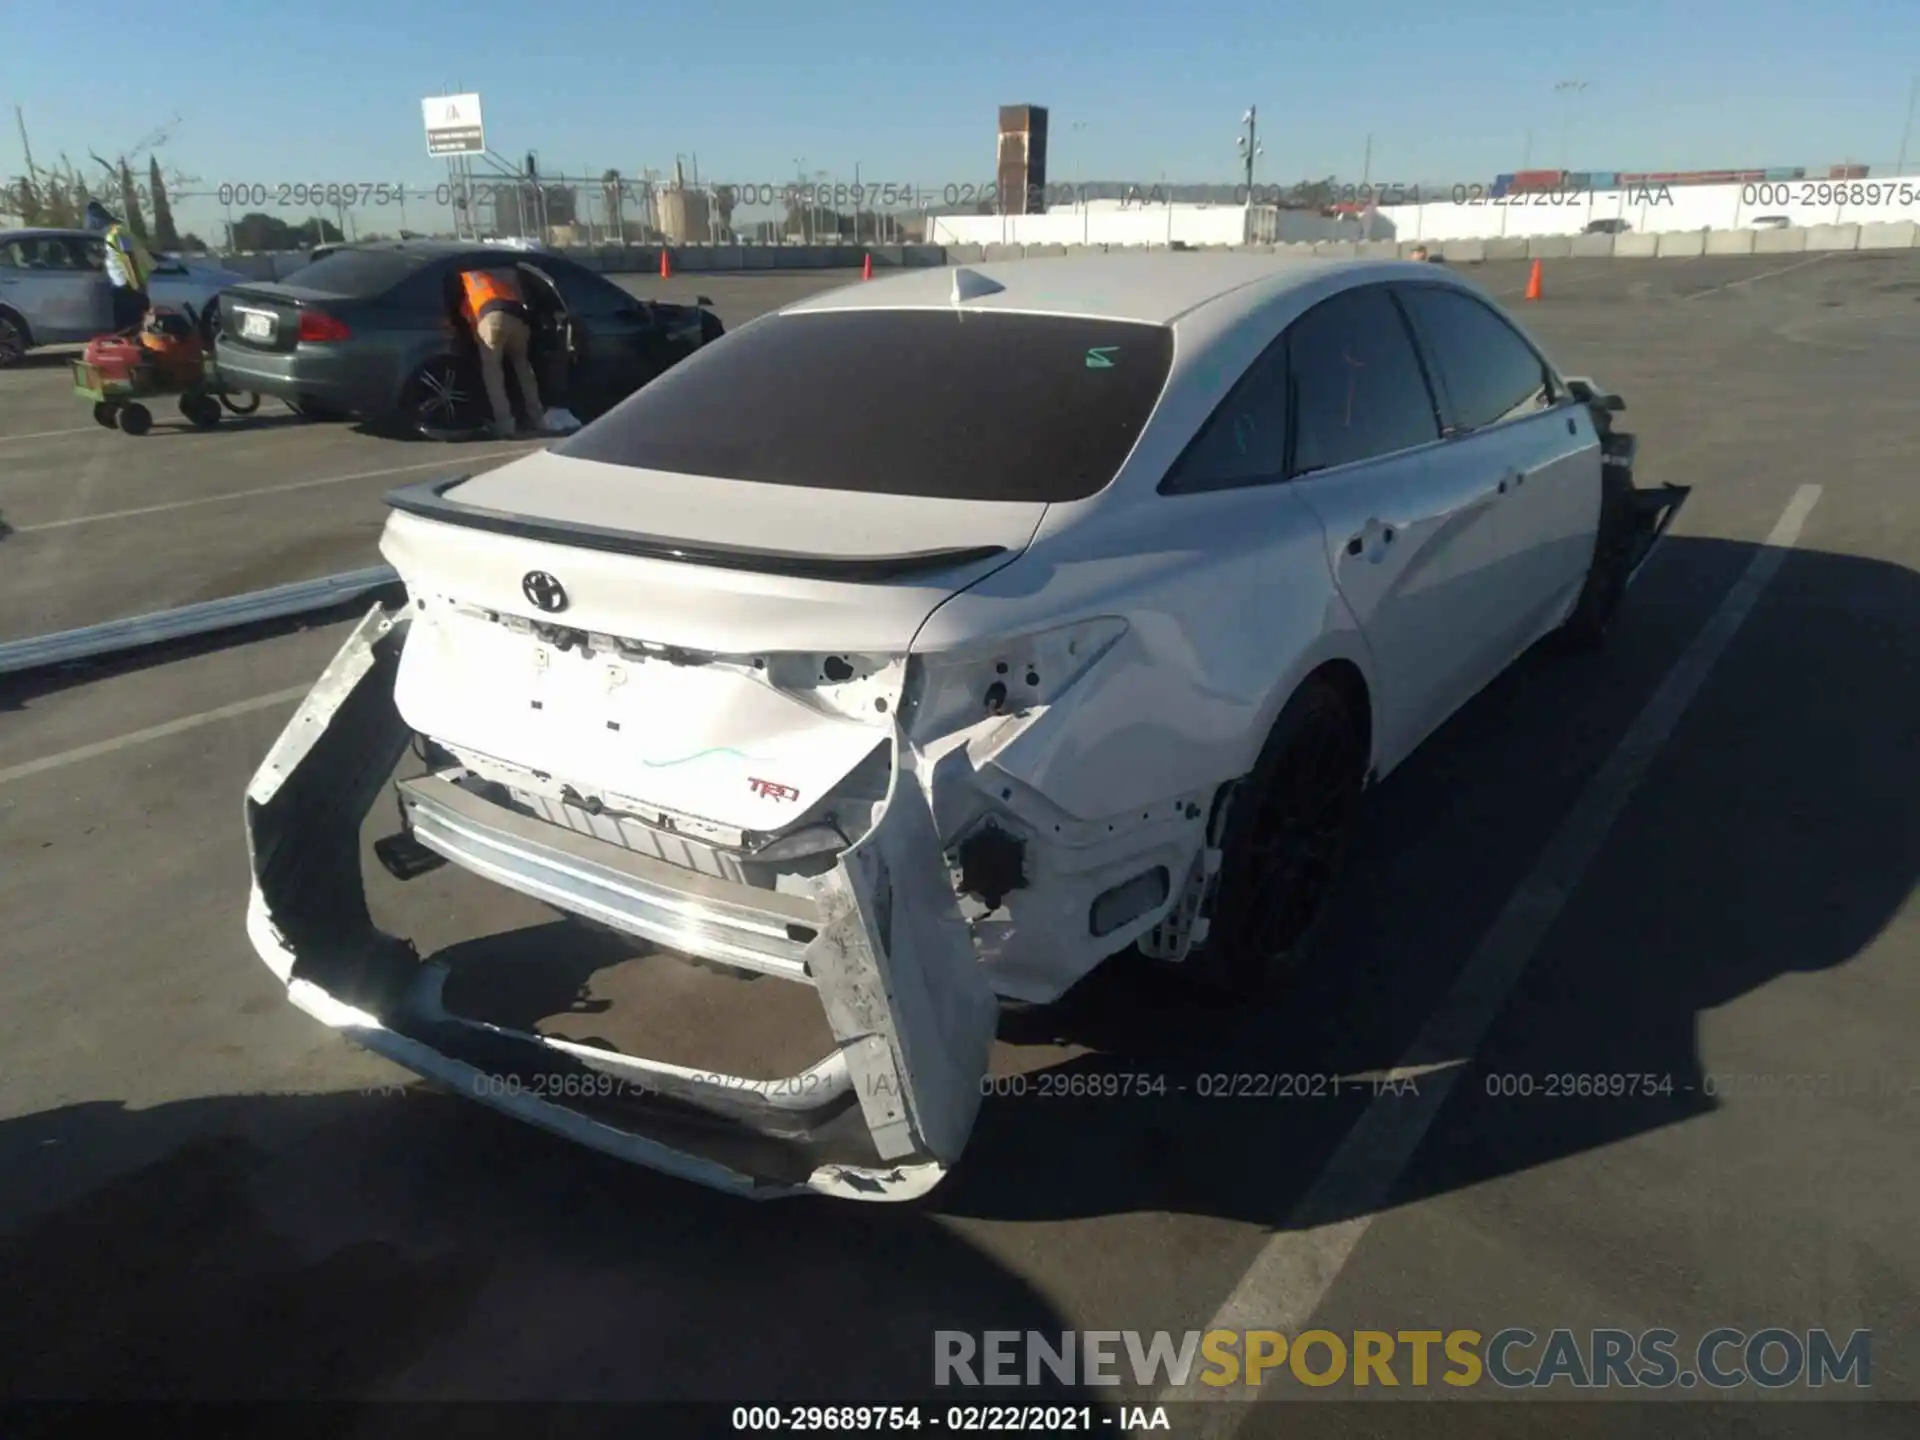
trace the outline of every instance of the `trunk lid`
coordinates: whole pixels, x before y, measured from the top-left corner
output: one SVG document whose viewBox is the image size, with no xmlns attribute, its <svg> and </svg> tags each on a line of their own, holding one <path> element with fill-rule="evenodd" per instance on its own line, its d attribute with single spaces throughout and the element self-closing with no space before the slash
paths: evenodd
<svg viewBox="0 0 1920 1440">
<path fill-rule="evenodd" d="M 411 727 L 441 742 L 536 771 L 589 796 L 637 801 L 741 830 L 772 831 L 802 818 L 891 734 L 906 653 L 926 617 L 949 597 L 1010 562 L 1029 544 L 1045 504 L 990 504 L 784 487 L 652 472 L 539 453 L 473 479 L 396 491 L 381 548 L 416 602 L 395 698 Z"/>
</svg>

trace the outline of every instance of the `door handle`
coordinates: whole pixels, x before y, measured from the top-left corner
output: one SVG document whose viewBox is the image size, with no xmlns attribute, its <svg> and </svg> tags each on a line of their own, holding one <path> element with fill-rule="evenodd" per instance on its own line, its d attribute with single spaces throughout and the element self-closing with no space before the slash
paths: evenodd
<svg viewBox="0 0 1920 1440">
<path fill-rule="evenodd" d="M 1524 472 L 1514 469 L 1509 469 L 1501 477 L 1497 483 L 1496 494 L 1505 495 L 1512 489 L 1518 489 L 1524 482 L 1525 476 Z"/>
</svg>

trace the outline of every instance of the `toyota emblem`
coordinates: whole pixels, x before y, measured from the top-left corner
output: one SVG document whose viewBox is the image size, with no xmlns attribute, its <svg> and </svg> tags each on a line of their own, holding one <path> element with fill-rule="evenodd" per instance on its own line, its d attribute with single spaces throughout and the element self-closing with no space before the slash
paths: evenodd
<svg viewBox="0 0 1920 1440">
<path fill-rule="evenodd" d="M 522 587 L 523 592 L 530 602 L 543 612 L 556 613 L 565 609 L 569 603 L 567 593 L 559 580 L 548 572 L 536 570 L 527 573 L 523 578 Z"/>
</svg>

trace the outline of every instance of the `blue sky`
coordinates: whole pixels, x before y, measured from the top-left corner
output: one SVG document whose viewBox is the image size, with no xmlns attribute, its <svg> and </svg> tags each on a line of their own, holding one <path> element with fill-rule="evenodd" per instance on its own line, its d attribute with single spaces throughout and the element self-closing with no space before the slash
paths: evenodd
<svg viewBox="0 0 1920 1440">
<path fill-rule="evenodd" d="M 184 117 L 162 159 L 204 181 L 436 184 L 445 172 L 424 154 L 419 99 L 457 87 L 482 94 L 489 144 L 508 155 L 538 149 L 545 171 L 636 173 L 694 153 L 703 180 L 788 181 L 802 158 L 808 171 L 928 187 L 990 180 L 996 106 L 1029 101 L 1052 108 L 1054 180 L 1237 179 L 1234 138 L 1245 106 L 1259 105 L 1268 183 L 1332 173 L 1357 181 L 1369 132 L 1375 182 L 1478 179 L 1521 166 L 1530 127 L 1534 166 L 1598 170 L 1893 162 L 1920 49 L 1920 4 L 1912 0 L 1611 0 L 1598 4 L 1298 0 L 1289 6 L 1238 0 L 1028 0 L 891 6 L 850 0 L 703 0 L 671 7 L 611 0 L 528 6 L 496 0 L 337 0 L 265 7 L 254 0 L 192 0 L 159 6 L 110 3 L 16 7 L 0 55 L 0 101 L 24 106 L 36 158 L 124 148 L 177 113 Z M 0 176 L 22 170 L 19 140 L 10 122 L 0 127 Z M 1551 88 L 1565 78 L 1589 82 L 1571 109 Z"/>
</svg>

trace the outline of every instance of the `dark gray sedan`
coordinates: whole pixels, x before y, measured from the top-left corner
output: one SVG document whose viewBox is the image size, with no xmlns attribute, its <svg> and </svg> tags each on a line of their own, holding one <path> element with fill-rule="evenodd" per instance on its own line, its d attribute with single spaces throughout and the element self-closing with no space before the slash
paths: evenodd
<svg viewBox="0 0 1920 1440">
<path fill-rule="evenodd" d="M 459 272 L 477 266 L 517 268 L 533 314 L 533 360 L 547 404 L 563 405 L 585 420 L 602 413 L 704 343 L 719 337 L 723 328 L 704 299 L 691 306 L 640 301 L 595 272 L 561 256 L 456 242 L 412 241 L 342 247 L 278 283 L 246 283 L 222 295 L 215 356 L 228 386 L 270 396 L 315 419 L 356 417 L 436 438 L 473 431 L 490 420 L 474 342 L 459 316 Z"/>
</svg>

